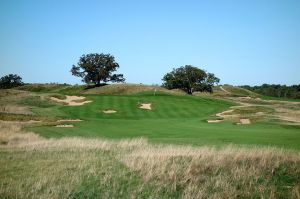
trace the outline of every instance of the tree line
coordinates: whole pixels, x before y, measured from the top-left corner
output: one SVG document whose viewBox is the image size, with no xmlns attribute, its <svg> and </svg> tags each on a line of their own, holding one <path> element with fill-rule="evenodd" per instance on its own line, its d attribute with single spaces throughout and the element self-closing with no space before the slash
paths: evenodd
<svg viewBox="0 0 300 199">
<path fill-rule="evenodd" d="M 88 84 L 92 84 L 98 86 L 104 85 L 108 82 L 124 82 L 125 80 L 122 74 L 115 74 L 114 72 L 119 68 L 119 64 L 115 60 L 114 56 L 107 54 L 103 54 L 91 53 L 93 54 L 82 55 L 79 59 L 77 65 L 73 65 L 71 69 L 72 75 L 77 76 L 82 78 L 82 81 Z M 216 77 L 213 73 L 209 73 L 203 70 L 198 68 L 191 65 L 186 65 L 178 68 L 174 68 L 172 71 L 163 76 L 163 82 L 162 86 L 168 89 L 181 89 L 191 95 L 194 91 L 209 92 L 213 92 L 212 88 L 214 84 L 219 83 L 220 79 Z"/>
<path fill-rule="evenodd" d="M 114 56 L 110 54 L 99 53 L 92 53 L 88 54 L 83 54 L 79 59 L 77 64 L 72 66 L 70 71 L 72 75 L 82 78 L 82 81 L 89 85 L 100 86 L 107 84 L 107 82 L 124 82 L 125 80 L 122 74 L 117 74 L 115 73 L 119 67 L 119 65 L 115 60 Z M 220 79 L 213 74 L 192 65 L 186 65 L 175 68 L 163 76 L 162 81 L 163 81 L 162 86 L 168 89 L 183 89 L 186 93 L 191 94 L 196 91 L 213 93 L 213 86 L 219 83 Z M 292 86 L 269 84 L 264 84 L 260 86 L 254 86 L 244 85 L 242 87 L 257 93 L 268 96 L 277 97 L 300 99 L 300 85 L 292 85 Z M 10 74 L 2 77 L 0 80 L 0 88 L 6 89 L 16 87 L 24 84 L 21 77 L 15 74 Z"/>
<path fill-rule="evenodd" d="M 298 85 L 291 85 L 291 86 L 276 84 L 264 84 L 260 86 L 253 86 L 245 85 L 240 87 L 242 87 L 249 90 L 254 92 L 260 94 L 273 97 L 286 98 L 296 99 L 300 99 L 300 84 Z"/>
</svg>

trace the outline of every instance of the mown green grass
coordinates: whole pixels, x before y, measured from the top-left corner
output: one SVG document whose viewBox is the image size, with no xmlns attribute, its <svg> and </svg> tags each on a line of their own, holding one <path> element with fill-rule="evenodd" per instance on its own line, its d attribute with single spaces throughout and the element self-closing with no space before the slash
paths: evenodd
<svg viewBox="0 0 300 199">
<path fill-rule="evenodd" d="M 224 101 L 210 98 L 187 96 L 177 96 L 165 94 L 159 94 L 155 96 L 151 93 L 145 92 L 134 95 L 87 95 L 87 99 L 94 102 L 81 106 L 65 106 L 55 107 L 55 114 L 63 115 L 64 117 L 85 120 L 82 122 L 74 122 L 75 128 L 55 128 L 52 126 L 41 126 L 29 129 L 46 137 L 80 136 L 87 137 L 103 137 L 115 139 L 125 138 L 144 137 L 154 142 L 161 142 L 182 144 L 205 145 L 224 145 L 228 144 L 249 145 L 267 145 L 287 148 L 300 149 L 300 130 L 299 126 L 293 126 L 259 123 L 248 125 L 238 125 L 229 122 L 219 123 L 207 123 L 206 120 L 216 113 L 227 109 L 234 104 Z M 153 110 L 143 110 L 138 108 L 138 103 L 145 102 L 153 104 Z M 112 114 L 106 114 L 101 111 L 107 109 L 113 109 L 119 112 Z"/>
</svg>

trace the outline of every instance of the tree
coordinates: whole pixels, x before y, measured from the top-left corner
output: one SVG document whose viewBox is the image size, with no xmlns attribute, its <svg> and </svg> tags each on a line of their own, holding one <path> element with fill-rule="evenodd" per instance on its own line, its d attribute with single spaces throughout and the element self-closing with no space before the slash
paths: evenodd
<svg viewBox="0 0 300 199">
<path fill-rule="evenodd" d="M 81 56 L 77 65 L 73 65 L 71 71 L 72 75 L 76 76 L 81 77 L 83 82 L 88 83 L 93 83 L 99 86 L 101 82 L 106 83 L 110 81 L 111 82 L 124 82 L 125 80 L 122 74 L 112 74 L 119 68 L 119 64 L 115 61 L 115 57 L 109 54 L 104 54 L 92 53 L 86 55 L 84 54 Z"/>
<path fill-rule="evenodd" d="M 201 92 L 205 91 L 212 92 L 212 87 L 214 84 L 219 82 L 220 80 L 219 78 L 215 77 L 215 75 L 211 73 L 207 73 L 203 70 L 193 66 L 189 65 L 185 65 L 175 69 L 164 76 L 162 80 L 164 81 L 163 86 L 169 89 L 175 89 L 177 88 L 182 89 L 189 94 L 191 94 L 195 91 L 201 91 Z"/>
<path fill-rule="evenodd" d="M 4 76 L 0 78 L 0 88 L 3 89 L 7 89 L 23 85 L 24 83 L 22 82 L 22 78 L 19 76 L 15 74 L 11 74 Z"/>
<path fill-rule="evenodd" d="M 257 93 L 268 96 L 277 97 L 289 98 L 296 99 L 300 99 L 300 84 L 298 85 L 291 85 L 291 86 L 275 84 L 264 84 L 260 86 L 249 86 L 247 85 L 242 87 Z"/>
</svg>

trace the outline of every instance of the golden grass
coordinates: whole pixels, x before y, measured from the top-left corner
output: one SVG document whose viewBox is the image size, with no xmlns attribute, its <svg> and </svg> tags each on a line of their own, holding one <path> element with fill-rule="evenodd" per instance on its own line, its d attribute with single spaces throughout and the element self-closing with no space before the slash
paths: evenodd
<svg viewBox="0 0 300 199">
<path fill-rule="evenodd" d="M 198 147 L 198 148 L 183 146 L 184 147 L 164 146 L 150 146 L 134 151 L 127 156 L 123 156 L 122 161 L 130 168 L 141 173 L 145 181 L 149 181 L 153 180 L 162 188 L 170 187 L 174 191 L 180 187 L 184 187 L 183 198 L 235 198 L 239 196 L 250 197 L 255 193 L 259 194 L 261 197 L 276 192 L 276 186 L 257 186 L 257 181 L 263 176 L 272 175 L 281 165 L 286 164 L 292 165 L 293 169 L 300 171 L 299 165 L 300 161 L 299 153 L 290 153 L 278 149 L 270 148 L 253 148 L 249 149 L 230 146 L 220 149 L 209 147 Z M 294 189 L 299 191 L 299 187 L 294 186 Z M 270 195 L 270 198 L 275 198 L 275 196 Z"/>
<path fill-rule="evenodd" d="M 142 179 L 128 198 L 137 198 L 139 192 L 150 184 L 156 185 L 149 197 L 156 198 L 160 197 L 162 193 L 180 193 L 180 198 L 237 198 L 241 197 L 276 198 L 284 196 L 288 198 L 299 198 L 300 188 L 300 178 L 296 179 L 293 183 L 278 185 L 274 182 L 279 178 L 300 176 L 300 153 L 276 148 L 269 148 L 253 147 L 249 148 L 234 146 L 230 146 L 219 148 L 205 146 L 201 147 L 150 144 L 144 139 L 131 139 L 117 140 L 73 138 L 45 139 L 33 133 L 23 132 L 22 127 L 25 123 L 11 122 L 0 122 L 0 152 L 7 154 L 0 158 L 2 166 L 0 173 L 2 180 L 0 184 L 0 194 L 17 198 L 68 198 L 84 180 L 88 176 L 98 179 L 101 185 L 110 189 L 114 188 L 119 189 L 125 185 L 118 184 L 117 179 L 121 176 L 130 179 L 136 174 Z M 124 164 L 128 169 L 111 170 L 117 164 Z M 12 166 L 17 169 L 16 174 L 8 168 Z M 111 197 L 106 189 L 103 196 Z M 3 174 L 3 169 L 6 169 L 8 173 Z M 19 173 L 18 169 L 23 169 L 24 172 Z M 11 160 L 7 157 L 15 158 L 16 160 Z M 112 187 L 107 186 L 110 182 Z"/>
<path fill-rule="evenodd" d="M 5 113 L 21 114 L 25 114 L 27 115 L 29 114 L 33 114 L 28 106 L 12 105 L 3 105 L 1 106 L 0 104 L 0 112 Z"/>
<path fill-rule="evenodd" d="M 107 85 L 90 89 L 87 90 L 83 93 L 86 94 L 130 94 L 137 93 L 145 91 L 153 91 L 153 94 L 157 91 L 173 94 L 178 95 L 185 95 L 185 93 L 181 90 L 177 89 L 171 90 L 169 90 L 165 88 L 157 86 L 152 86 L 140 84 L 133 84 L 124 83 L 120 84 L 115 84 Z"/>
</svg>

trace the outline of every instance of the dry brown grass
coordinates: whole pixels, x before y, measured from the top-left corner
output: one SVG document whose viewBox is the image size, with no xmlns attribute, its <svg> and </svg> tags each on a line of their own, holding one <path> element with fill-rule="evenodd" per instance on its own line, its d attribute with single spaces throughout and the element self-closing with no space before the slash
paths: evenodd
<svg viewBox="0 0 300 199">
<path fill-rule="evenodd" d="M 157 91 L 178 95 L 185 95 L 184 91 L 178 89 L 170 90 L 167 89 L 162 87 L 156 86 L 151 86 L 140 84 L 133 84 L 123 83 L 121 84 L 115 84 L 107 85 L 86 90 L 84 93 L 85 94 L 132 94 L 141 92 L 146 91 L 153 91 L 153 94 L 156 90 Z"/>
<path fill-rule="evenodd" d="M 243 97 L 228 97 L 224 99 L 228 99 L 235 102 L 238 104 L 238 106 L 233 106 L 228 110 L 216 114 L 217 117 L 220 117 L 228 121 L 236 123 L 241 123 L 239 119 L 249 119 L 253 122 L 273 122 L 282 123 L 290 125 L 300 125 L 300 102 L 281 101 L 275 100 L 264 100 L 259 98 Z"/>
<path fill-rule="evenodd" d="M 36 123 L 37 121 L 20 122 L 4 121 L 0 121 L 0 144 L 8 146 L 12 145 L 13 146 L 17 144 L 24 143 L 29 143 L 42 139 L 41 137 L 36 134 L 28 132 L 24 132 L 22 129 L 22 128 L 25 124 Z"/>
<path fill-rule="evenodd" d="M 180 193 L 180 198 L 238 198 L 242 197 L 275 198 L 286 196 L 283 198 L 299 198 L 300 188 L 300 179 L 296 179 L 292 184 L 283 184 L 278 186 L 275 182 L 279 178 L 300 176 L 300 152 L 288 151 L 275 148 L 249 148 L 233 146 L 218 148 L 205 146 L 201 147 L 166 145 L 156 145 L 148 143 L 146 139 L 111 140 L 101 139 L 68 138 L 54 139 L 46 139 L 32 133 L 26 133 L 21 130 L 24 123 L 0 122 L 0 134 L 1 144 L 0 151 L 10 151 L 17 156 L 23 154 L 24 161 L 32 159 L 32 164 L 26 165 L 28 170 L 20 176 L 10 177 L 5 177 L 5 181 L 9 186 L 0 183 L 0 194 L 13 195 L 23 198 L 64 198 L 70 195 L 78 185 L 82 182 L 86 175 L 98 176 L 99 168 L 106 173 L 99 179 L 104 185 L 113 179 L 117 179 L 117 175 L 126 176 L 126 170 L 120 170 L 116 173 L 110 172 L 110 167 L 118 162 L 126 165 L 128 169 L 140 175 L 143 182 L 135 188 L 140 191 L 149 184 L 155 184 L 155 189 L 151 192 L 150 197 L 157 198 L 162 192 Z M 17 169 L 20 162 L 12 162 Z M 130 197 L 137 198 L 135 191 Z M 103 153 L 111 154 L 108 159 Z M 100 168 L 95 166 L 101 162 Z M 116 184 L 112 186 L 120 186 Z"/>
<path fill-rule="evenodd" d="M 249 149 L 230 146 L 220 149 L 208 147 L 192 148 L 194 147 L 163 146 L 157 147 L 149 146 L 132 152 L 132 153 L 122 158 L 123 162 L 131 168 L 142 173 L 143 178 L 147 181 L 155 180 L 159 187 L 170 187 L 174 190 L 184 187 L 184 198 L 237 198 L 238 196 L 251 197 L 255 192 L 262 197 L 272 193 L 276 193 L 276 187 L 263 185 L 257 187 L 257 181 L 263 176 L 271 176 L 281 165 L 286 164 L 292 165 L 293 169 L 299 169 L 300 157 L 298 153 L 292 154 L 273 148 L 255 148 Z M 276 198 L 275 195 L 270 195 L 270 198 Z M 299 191 L 297 187 L 293 189 Z"/>
<path fill-rule="evenodd" d="M 28 115 L 29 114 L 33 114 L 30 109 L 31 108 L 27 106 L 13 105 L 3 105 L 1 106 L 0 104 L 0 112 L 5 113 L 22 114 Z"/>
</svg>

